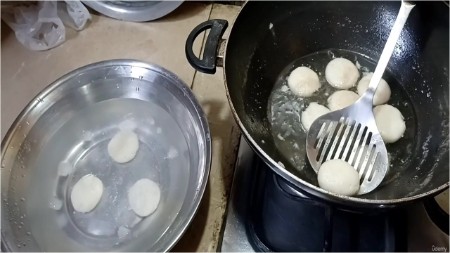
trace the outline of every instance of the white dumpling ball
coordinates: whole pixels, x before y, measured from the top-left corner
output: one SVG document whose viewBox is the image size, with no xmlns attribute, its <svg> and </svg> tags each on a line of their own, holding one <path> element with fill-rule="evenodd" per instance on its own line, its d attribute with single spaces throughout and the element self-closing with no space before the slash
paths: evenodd
<svg viewBox="0 0 450 253">
<path fill-rule="evenodd" d="M 383 79 L 381 79 L 373 98 L 373 105 L 380 105 L 385 103 L 389 100 L 391 95 L 391 91 L 390 87 L 387 82 Z M 369 73 L 366 75 L 358 82 L 357 91 L 360 96 L 362 96 L 367 89 L 369 85 L 371 79 L 373 75 L 373 73 Z"/>
<path fill-rule="evenodd" d="M 295 69 L 291 72 L 287 80 L 288 81 L 288 85 L 291 91 L 298 96 L 303 97 L 311 97 L 314 92 L 318 90 L 321 86 L 318 75 L 314 71 L 307 67 L 302 66 Z"/>
<path fill-rule="evenodd" d="M 318 174 L 318 182 L 320 187 L 325 190 L 338 194 L 348 196 L 352 196 L 358 193 L 360 187 L 359 180 L 359 175 L 357 171 L 348 163 L 344 161 L 339 159 L 335 159 L 324 162 L 319 169 Z"/>
<path fill-rule="evenodd" d="M 83 213 L 87 213 L 91 211 L 96 207 L 100 200 L 103 193 L 103 184 L 101 180 L 95 176 L 91 174 L 87 174 L 80 179 L 74 186 L 71 192 L 71 200 L 73 207 L 75 211 Z"/>
<path fill-rule="evenodd" d="M 354 103 L 359 99 L 359 95 L 352 91 L 344 90 L 340 90 L 335 92 L 327 98 L 328 108 L 332 111 L 339 110 L 345 107 L 349 106 Z"/>
<path fill-rule="evenodd" d="M 326 107 L 315 102 L 311 102 L 307 108 L 302 112 L 301 118 L 301 122 L 305 130 L 308 131 L 313 122 L 318 118 L 323 115 L 330 112 L 330 110 Z"/>
<path fill-rule="evenodd" d="M 354 86 L 359 78 L 360 74 L 356 66 L 352 62 L 347 59 L 343 58 L 335 58 L 328 63 L 325 70 L 325 76 L 328 83 L 332 86 L 338 89 L 348 89 Z"/>
<path fill-rule="evenodd" d="M 108 144 L 108 153 L 113 160 L 118 163 L 126 163 L 130 161 L 135 157 L 137 152 L 139 148 L 139 140 L 137 135 L 131 130 L 121 130 L 115 134 Z"/>
<path fill-rule="evenodd" d="M 131 186 L 128 192 L 128 199 L 130 207 L 137 215 L 141 217 L 145 217 L 153 213 L 157 208 L 160 202 L 161 192 L 158 184 L 151 180 L 146 178 L 142 178 L 135 183 Z"/>
<path fill-rule="evenodd" d="M 373 111 L 375 118 L 376 124 L 383 140 L 386 143 L 393 143 L 399 140 L 403 136 L 406 129 L 404 118 L 400 111 L 396 108 L 387 104 L 383 104 L 385 105 L 381 105 L 374 107 Z"/>
</svg>

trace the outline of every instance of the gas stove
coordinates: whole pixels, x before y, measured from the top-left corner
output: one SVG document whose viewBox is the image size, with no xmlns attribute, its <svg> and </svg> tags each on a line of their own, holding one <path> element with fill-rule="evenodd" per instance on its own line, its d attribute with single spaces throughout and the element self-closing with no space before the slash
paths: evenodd
<svg viewBox="0 0 450 253">
<path fill-rule="evenodd" d="M 370 213 L 345 211 L 323 202 L 308 197 L 280 177 L 274 174 L 266 164 L 260 160 L 242 137 L 235 169 L 233 183 L 227 213 L 223 238 L 220 248 L 223 252 L 290 251 L 420 251 L 449 251 L 448 214 L 441 209 L 433 199 L 397 208 Z"/>
</svg>

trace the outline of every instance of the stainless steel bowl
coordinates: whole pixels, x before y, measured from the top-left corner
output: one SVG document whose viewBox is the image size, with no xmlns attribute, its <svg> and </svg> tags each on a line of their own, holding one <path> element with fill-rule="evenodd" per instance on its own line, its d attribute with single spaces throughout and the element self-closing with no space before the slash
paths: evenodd
<svg viewBox="0 0 450 253">
<path fill-rule="evenodd" d="M 88 1 L 83 1 L 84 4 L 104 15 L 117 19 L 122 20 L 136 22 L 141 22 L 150 21 L 161 18 L 170 13 L 180 6 L 184 2 L 175 0 L 167 1 L 99 1 L 94 1 L 90 0 Z"/>
<path fill-rule="evenodd" d="M 10 251 L 167 251 L 177 242 L 194 216 L 206 186 L 211 162 L 211 148 L 210 133 L 204 113 L 188 87 L 174 74 L 158 66 L 131 60 L 111 60 L 88 65 L 65 75 L 42 91 L 22 112 L 9 130 L 2 143 L 1 180 L 2 198 L 1 221 L 2 249 Z M 143 176 L 159 183 L 161 190 L 161 201 L 154 214 L 141 219 L 128 206 L 127 191 L 134 182 Z M 100 202 L 92 212 L 86 214 L 75 212 L 70 200 L 70 192 L 75 182 L 86 173 L 93 173 L 102 180 L 105 188 Z M 107 143 L 118 130 L 125 127 L 133 129 L 139 136 L 140 148 L 135 158 L 129 163 L 119 164 L 112 161 L 106 150 Z"/>
</svg>

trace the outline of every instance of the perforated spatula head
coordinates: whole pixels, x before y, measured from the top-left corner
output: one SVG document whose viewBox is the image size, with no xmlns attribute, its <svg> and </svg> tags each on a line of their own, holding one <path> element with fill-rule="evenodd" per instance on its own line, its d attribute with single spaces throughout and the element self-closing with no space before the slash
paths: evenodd
<svg viewBox="0 0 450 253">
<path fill-rule="evenodd" d="M 311 165 L 317 173 L 320 167 L 325 161 L 339 159 L 346 161 L 358 171 L 360 178 L 360 188 L 358 195 L 370 192 L 374 189 L 381 183 L 387 172 L 389 164 L 387 150 L 380 134 L 377 128 L 372 110 L 371 99 L 367 107 L 366 97 L 363 97 L 354 104 L 348 107 L 325 115 L 317 119 L 311 126 L 307 136 L 307 155 Z"/>
<path fill-rule="evenodd" d="M 311 165 L 317 174 L 323 162 L 330 160 L 340 159 L 345 161 L 352 165 L 359 174 L 360 180 L 360 187 L 358 195 L 364 194 L 372 191 L 382 182 L 388 170 L 389 164 L 387 150 L 377 127 L 372 109 L 373 97 L 385 69 L 395 47 L 397 41 L 410 12 L 414 5 L 403 1 L 398 15 L 384 48 L 371 80 L 368 88 L 361 98 L 356 101 L 353 105 L 324 115 L 315 120 L 308 131 L 306 140 L 307 156 Z"/>
</svg>

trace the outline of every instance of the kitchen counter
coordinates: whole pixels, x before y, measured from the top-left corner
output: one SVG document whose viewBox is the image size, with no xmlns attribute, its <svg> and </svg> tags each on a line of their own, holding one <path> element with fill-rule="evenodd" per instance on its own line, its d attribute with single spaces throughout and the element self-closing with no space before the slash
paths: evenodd
<svg viewBox="0 0 450 253">
<path fill-rule="evenodd" d="M 2 140 L 14 120 L 25 106 L 46 86 L 63 75 L 79 67 L 98 61 L 122 58 L 134 59 L 157 64 L 177 74 L 193 91 L 206 113 L 211 131 L 213 149 L 211 171 L 208 185 L 196 216 L 186 232 L 173 251 L 216 251 L 220 241 L 227 201 L 229 193 L 240 132 L 233 119 L 226 96 L 222 69 L 219 67 L 215 75 L 208 75 L 197 72 L 190 66 L 185 57 L 184 47 L 187 36 L 193 28 L 202 22 L 211 18 L 222 18 L 232 22 L 239 10 L 238 6 L 207 3 L 185 2 L 178 9 L 157 21 L 138 23 L 120 21 L 92 13 L 92 19 L 82 31 L 76 32 L 67 28 L 66 41 L 58 47 L 45 51 L 37 52 L 26 49 L 17 41 L 13 32 L 2 21 L 1 54 L 1 131 Z M 193 51 L 199 54 L 204 35 L 197 38 Z"/>
<path fill-rule="evenodd" d="M 227 19 L 231 24 L 241 7 L 211 3 L 185 2 L 177 10 L 157 21 L 142 23 L 125 22 L 94 14 L 91 21 L 84 30 L 77 32 L 69 29 L 66 36 L 66 41 L 61 45 L 48 51 L 36 52 L 28 50 L 18 43 L 13 32 L 2 22 L 1 55 L 1 133 L 2 140 L 7 130 L 20 112 L 43 88 L 61 76 L 79 67 L 98 61 L 121 58 L 135 59 L 147 62 L 155 63 L 175 73 L 190 87 L 201 104 L 207 116 L 212 135 L 213 150 L 211 171 L 208 184 L 197 214 L 184 235 L 172 251 L 215 251 L 219 249 L 236 156 L 240 132 L 232 116 L 225 92 L 222 68 L 218 68 L 216 74 L 208 75 L 195 71 L 186 60 L 184 47 L 187 36 L 194 27 L 206 20 L 216 18 Z M 448 213 L 448 190 L 442 194 L 438 198 Z M 198 38 L 194 46 L 194 52 L 199 53 L 204 41 L 204 35 Z M 229 28 L 224 35 L 225 39 L 229 33 Z"/>
</svg>

